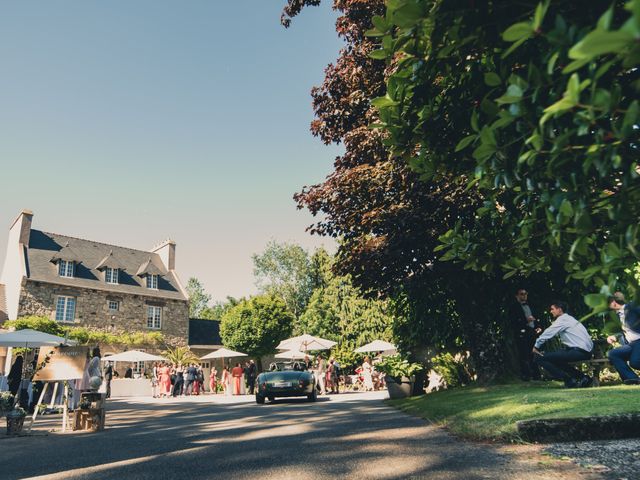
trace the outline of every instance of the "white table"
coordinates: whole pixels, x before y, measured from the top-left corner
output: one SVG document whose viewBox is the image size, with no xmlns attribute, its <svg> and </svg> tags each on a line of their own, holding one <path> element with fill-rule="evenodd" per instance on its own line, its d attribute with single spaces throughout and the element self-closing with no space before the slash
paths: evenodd
<svg viewBox="0 0 640 480">
<path fill-rule="evenodd" d="M 148 378 L 130 379 L 113 379 L 111 382 L 111 397 L 129 397 L 152 396 L 152 387 L 151 382 Z"/>
</svg>

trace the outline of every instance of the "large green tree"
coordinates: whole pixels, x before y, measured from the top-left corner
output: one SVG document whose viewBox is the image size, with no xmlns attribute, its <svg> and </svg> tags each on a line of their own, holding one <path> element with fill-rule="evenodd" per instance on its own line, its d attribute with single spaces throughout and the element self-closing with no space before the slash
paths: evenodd
<svg viewBox="0 0 640 480">
<path fill-rule="evenodd" d="M 259 363 L 262 356 L 273 353 L 278 343 L 291 335 L 293 316 L 282 299 L 272 295 L 260 295 L 242 301 L 223 315 L 220 327 L 220 333 L 223 344 L 233 350 L 237 350 L 257 358 Z"/>
<path fill-rule="evenodd" d="M 187 281 L 186 290 L 188 294 L 189 302 L 189 318 L 201 318 L 204 311 L 208 308 L 208 304 L 211 299 L 211 295 L 207 294 L 202 283 L 196 277 L 192 277 Z"/>
<path fill-rule="evenodd" d="M 309 255 L 300 245 L 289 243 L 280 243 L 271 240 L 262 253 L 253 255 L 254 269 L 254 274 L 256 278 L 256 284 L 262 293 L 280 296 L 285 302 L 290 311 L 297 317 L 303 312 L 314 288 L 313 278 L 311 274 L 311 263 Z"/>
<path fill-rule="evenodd" d="M 473 225 L 458 224 L 442 237 L 444 259 L 462 261 L 468 269 L 510 275 L 547 271 L 558 261 L 572 277 L 601 290 L 584 298 L 595 309 L 606 308 L 606 293 L 624 283 L 631 293 L 640 294 L 629 268 L 640 260 L 638 232 L 640 215 L 640 107 L 638 96 L 640 89 L 640 0 L 625 2 L 500 1 L 484 2 L 416 0 L 388 0 L 386 13 L 373 19 L 374 27 L 368 34 L 380 40 L 381 49 L 370 56 L 387 61 L 392 73 L 387 79 L 386 93 L 373 102 L 380 109 L 377 121 L 394 156 L 405 160 L 427 183 L 455 175 L 465 179 L 468 191 L 484 199 Z"/>
</svg>

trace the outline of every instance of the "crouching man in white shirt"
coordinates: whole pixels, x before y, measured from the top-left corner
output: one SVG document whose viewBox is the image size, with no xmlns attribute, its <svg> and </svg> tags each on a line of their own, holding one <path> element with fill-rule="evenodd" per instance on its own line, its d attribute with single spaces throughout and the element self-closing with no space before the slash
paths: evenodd
<svg viewBox="0 0 640 480">
<path fill-rule="evenodd" d="M 590 387 L 594 380 L 568 363 L 584 360 L 588 360 L 592 357 L 593 343 L 585 327 L 578 321 L 567 313 L 568 307 L 567 303 L 562 301 L 554 301 L 550 307 L 550 312 L 555 319 L 553 323 L 544 331 L 536 341 L 533 350 L 535 362 L 555 379 L 564 381 L 565 387 L 570 388 Z M 565 348 L 558 351 L 542 353 L 540 350 L 546 341 L 556 336 L 557 334 Z"/>
</svg>

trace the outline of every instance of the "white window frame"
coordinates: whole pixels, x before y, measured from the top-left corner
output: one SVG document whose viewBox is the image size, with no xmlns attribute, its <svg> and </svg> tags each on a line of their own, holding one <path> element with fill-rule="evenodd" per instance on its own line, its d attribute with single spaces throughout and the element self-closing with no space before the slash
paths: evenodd
<svg viewBox="0 0 640 480">
<path fill-rule="evenodd" d="M 107 303 L 108 308 L 110 312 L 112 312 L 119 311 L 119 307 L 120 303 L 118 300 L 108 300 Z M 115 304 L 115 308 L 112 308 L 114 304 Z"/>
<path fill-rule="evenodd" d="M 149 274 L 146 278 L 146 285 L 148 289 L 158 290 L 158 275 L 153 274 Z"/>
<path fill-rule="evenodd" d="M 109 284 L 118 284 L 119 278 L 119 270 L 118 268 L 114 268 L 106 267 L 105 270 L 105 282 Z"/>
<path fill-rule="evenodd" d="M 162 327 L 162 307 L 159 306 L 147 305 L 147 328 L 156 330 L 160 330 Z"/>
<path fill-rule="evenodd" d="M 144 361 L 139 361 L 141 362 L 132 362 L 132 369 L 133 377 L 136 378 L 136 375 L 141 377 L 142 372 L 144 369 Z M 141 349 L 140 349 L 140 351 L 145 351 Z"/>
<path fill-rule="evenodd" d="M 56 299 L 56 303 L 55 320 L 58 322 L 75 322 L 75 314 L 77 302 L 75 297 L 59 295 Z"/>
<path fill-rule="evenodd" d="M 72 261 L 58 260 L 58 273 L 60 277 L 73 278 L 74 276 L 74 262 Z"/>
</svg>

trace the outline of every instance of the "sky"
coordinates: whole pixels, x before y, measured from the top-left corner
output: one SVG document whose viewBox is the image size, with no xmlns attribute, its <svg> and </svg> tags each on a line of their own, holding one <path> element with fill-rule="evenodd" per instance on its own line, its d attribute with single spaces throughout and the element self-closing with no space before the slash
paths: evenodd
<svg viewBox="0 0 640 480">
<path fill-rule="evenodd" d="M 9 226 L 23 208 L 34 211 L 32 228 L 146 251 L 168 237 L 177 242 L 176 270 L 184 285 L 190 277 L 198 277 L 214 301 L 256 294 L 251 255 L 262 252 L 269 240 L 298 243 L 310 251 L 319 246 L 334 250 L 333 240 L 309 235 L 304 229 L 314 221 L 309 211 L 296 209 L 292 196 L 304 186 L 320 182 L 331 172 L 334 158 L 342 152 L 340 146 L 325 146 L 308 131 L 313 115 L 309 90 L 322 82 L 325 66 L 335 60 L 342 45 L 335 32 L 335 14 L 328 3 L 304 10 L 286 30 L 278 23 L 285 0 L 184 1 L 128 0 L 0 1 L 0 229 L 0 262 L 4 261 Z"/>
</svg>

